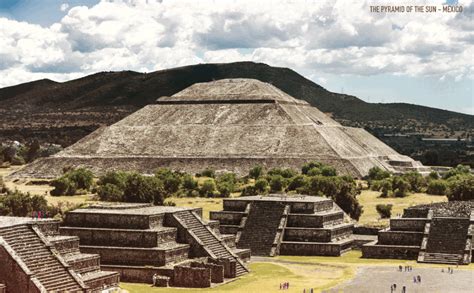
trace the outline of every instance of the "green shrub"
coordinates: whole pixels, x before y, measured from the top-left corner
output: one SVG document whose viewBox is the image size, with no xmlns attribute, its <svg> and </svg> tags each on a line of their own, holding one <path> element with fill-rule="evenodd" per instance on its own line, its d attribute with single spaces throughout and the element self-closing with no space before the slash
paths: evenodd
<svg viewBox="0 0 474 293">
<path fill-rule="evenodd" d="M 63 175 L 76 185 L 76 188 L 79 189 L 89 190 L 91 187 L 93 183 L 93 174 L 91 171 L 84 168 L 79 168 L 72 170 L 65 174 Z"/>
<path fill-rule="evenodd" d="M 426 185 L 426 181 L 420 173 L 412 171 L 405 174 L 402 177 L 409 183 L 410 187 L 409 186 L 410 191 L 415 192 L 420 192 Z"/>
<path fill-rule="evenodd" d="M 256 179 L 260 178 L 263 174 L 263 167 L 259 165 L 255 166 L 249 170 L 249 176 L 247 177 L 251 178 Z"/>
<path fill-rule="evenodd" d="M 11 165 L 17 166 L 22 165 L 24 165 L 26 163 L 24 158 L 20 156 L 17 155 L 13 157 L 11 161 Z"/>
<path fill-rule="evenodd" d="M 101 201 L 123 202 L 123 193 L 124 195 L 123 189 L 122 189 L 118 186 L 114 184 L 108 183 L 104 184 L 106 185 L 100 185 L 98 188 L 97 193 Z"/>
<path fill-rule="evenodd" d="M 187 174 L 183 176 L 183 181 L 182 185 L 184 189 L 188 191 L 192 190 L 196 190 L 198 187 L 198 183 L 193 177 L 193 176 Z"/>
<path fill-rule="evenodd" d="M 75 194 L 77 190 L 77 186 L 75 182 L 72 181 L 67 177 L 64 177 L 64 176 L 51 181 L 50 185 L 54 187 L 54 189 L 50 191 L 50 193 L 53 197 L 54 196 L 70 195 L 68 196 L 75 195 Z"/>
<path fill-rule="evenodd" d="M 214 197 L 216 190 L 216 185 L 214 180 L 213 179 L 209 179 L 205 181 L 204 181 L 199 191 L 200 195 L 204 197 Z"/>
<path fill-rule="evenodd" d="M 28 217 L 32 215 L 32 211 L 33 212 L 41 211 L 43 213 L 47 213 L 47 201 L 44 196 L 36 195 L 31 195 L 28 193 L 23 193 L 17 190 L 12 192 L 8 192 L 4 195 L 0 196 L 0 215 L 3 216 Z"/>
<path fill-rule="evenodd" d="M 463 201 L 474 200 L 474 176 L 471 175 L 467 176 L 460 177 L 454 180 L 449 180 L 449 186 L 447 194 L 449 201 Z"/>
<path fill-rule="evenodd" d="M 392 204 L 377 204 L 376 207 L 376 209 L 378 213 L 382 219 L 389 218 L 391 217 Z"/>
<path fill-rule="evenodd" d="M 144 203 L 152 203 L 156 205 L 162 205 L 164 201 L 165 197 L 165 193 L 162 181 L 155 176 L 144 176 L 140 174 L 136 173 L 132 173 L 127 176 L 127 178 L 123 192 L 123 198 L 125 202 Z"/>
<path fill-rule="evenodd" d="M 368 180 L 382 180 L 386 178 L 390 177 L 390 172 L 380 169 L 382 168 L 376 167 L 371 167 L 373 168 L 369 169 L 368 176 Z"/>
<path fill-rule="evenodd" d="M 310 175 L 308 173 L 310 170 L 315 168 L 318 169 L 324 165 L 320 163 L 315 161 L 311 161 L 303 165 L 301 170 L 302 174 L 306 175 Z M 320 174 L 315 174 L 318 175 Z"/>
<path fill-rule="evenodd" d="M 103 185 L 110 184 L 115 185 L 119 188 L 123 190 L 124 188 L 129 174 L 125 172 L 119 171 L 110 171 L 99 177 L 97 184 L 99 185 Z"/>
<path fill-rule="evenodd" d="M 390 179 L 386 178 L 388 179 L 380 180 L 373 180 L 369 181 L 369 184 L 370 190 L 375 191 L 379 191 L 383 188 L 382 187 L 384 180 L 388 180 L 387 181 Z"/>
<path fill-rule="evenodd" d="M 446 179 L 457 176 L 458 175 L 468 175 L 470 172 L 470 167 L 465 165 L 459 165 L 451 169 L 443 175 L 443 178 Z"/>
<path fill-rule="evenodd" d="M 216 187 L 220 197 L 227 198 L 230 196 L 234 189 L 234 185 L 230 182 L 226 181 L 221 181 L 223 182 L 217 182 Z"/>
<path fill-rule="evenodd" d="M 212 169 L 209 168 L 205 169 L 205 170 L 201 172 L 201 175 L 205 177 L 215 178 L 215 171 Z"/>
<path fill-rule="evenodd" d="M 180 174 L 172 172 L 170 169 L 164 168 L 160 168 L 155 172 L 155 176 L 163 182 L 164 189 L 165 191 L 168 195 L 175 194 L 179 190 L 182 183 L 182 179 Z"/>
<path fill-rule="evenodd" d="M 314 168 L 310 169 L 307 173 L 308 176 L 317 176 L 322 174 L 322 172 L 320 168 Z"/>
<path fill-rule="evenodd" d="M 297 175 L 291 179 L 287 188 L 289 191 L 305 189 L 307 187 L 308 181 L 307 177 L 303 175 Z"/>
<path fill-rule="evenodd" d="M 270 192 L 280 192 L 283 190 L 284 186 L 284 179 L 282 175 L 274 175 L 270 177 L 269 185 L 270 187 Z"/>
<path fill-rule="evenodd" d="M 241 196 L 253 196 L 258 195 L 258 193 L 255 187 L 256 186 L 247 186 L 243 188 L 241 192 Z"/>
<path fill-rule="evenodd" d="M 437 174 L 439 173 L 435 171 L 431 171 L 428 177 L 428 179 L 431 179 L 436 180 L 440 178 L 439 174 Z"/>
<path fill-rule="evenodd" d="M 406 180 L 399 176 L 394 176 L 392 179 L 392 183 L 393 193 L 395 197 L 405 197 L 407 196 L 410 189 L 410 185 Z"/>
<path fill-rule="evenodd" d="M 427 192 L 426 190 L 427 194 L 436 195 L 445 195 L 447 191 L 448 186 L 446 182 L 447 181 L 434 179 L 428 183 Z"/>
<path fill-rule="evenodd" d="M 263 178 L 261 178 L 256 181 L 254 186 L 257 193 L 260 194 L 264 194 L 268 192 L 269 188 L 269 184 L 267 180 Z"/>
<path fill-rule="evenodd" d="M 381 188 L 382 194 L 381 192 L 381 197 L 388 197 L 392 191 L 392 181 L 387 178 L 383 180 L 382 179 Z"/>
<path fill-rule="evenodd" d="M 331 166 L 323 166 L 321 169 L 321 175 L 328 177 L 331 176 L 336 176 L 337 174 L 337 172 L 335 168 Z"/>
</svg>

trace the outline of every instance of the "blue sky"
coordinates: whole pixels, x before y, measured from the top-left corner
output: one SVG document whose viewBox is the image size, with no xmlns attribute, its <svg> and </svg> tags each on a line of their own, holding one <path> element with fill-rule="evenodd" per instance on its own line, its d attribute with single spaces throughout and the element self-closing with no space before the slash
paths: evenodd
<svg viewBox="0 0 474 293">
<path fill-rule="evenodd" d="M 107 0 L 0 0 L 0 37 L 5 43 L 0 47 L 0 86 L 7 86 L 35 79 L 46 78 L 62 81 L 101 71 L 118 70 L 132 70 L 146 72 L 178 66 L 208 62 L 226 62 L 248 60 L 291 68 L 330 90 L 354 95 L 369 102 L 406 102 L 474 114 L 473 78 L 474 28 L 472 17 L 474 5 L 471 0 L 457 1 L 447 0 L 451 4 L 463 5 L 463 14 L 370 14 L 368 7 L 381 3 L 374 0 L 360 1 L 298 1 L 286 0 L 264 3 L 255 8 L 254 1 L 244 0 L 215 1 L 211 0 L 192 1 L 188 0 Z M 442 5 L 444 1 L 412 0 L 413 5 L 433 4 Z M 393 0 L 391 4 L 407 2 Z"/>
</svg>

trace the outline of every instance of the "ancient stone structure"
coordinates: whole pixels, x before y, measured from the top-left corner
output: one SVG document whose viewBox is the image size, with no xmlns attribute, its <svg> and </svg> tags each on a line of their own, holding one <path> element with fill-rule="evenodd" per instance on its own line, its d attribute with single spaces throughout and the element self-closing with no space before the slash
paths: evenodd
<svg viewBox="0 0 474 293">
<path fill-rule="evenodd" d="M 272 195 L 243 197 L 232 199 L 224 199 L 223 206 L 225 210 L 210 212 L 210 218 L 219 221 L 220 233 L 236 235 L 237 247 L 251 250 L 252 255 L 268 256 L 283 255 L 317 255 L 338 256 L 351 249 L 353 224 L 345 220 L 345 214 L 331 199 L 320 197 L 297 195 L 290 195 L 270 194 Z"/>
<path fill-rule="evenodd" d="M 181 287 L 193 287 L 197 288 L 208 287 L 213 283 L 222 283 L 224 278 L 234 278 L 240 276 L 248 271 L 243 261 L 249 259 L 251 253 L 247 250 L 235 248 L 235 235 L 224 235 L 220 234 L 217 221 L 204 222 L 201 217 L 202 210 L 198 209 L 161 206 L 152 206 L 148 204 L 109 204 L 79 209 L 68 212 L 64 222 L 60 228 L 61 234 L 79 237 L 81 251 L 101 255 L 101 269 L 120 272 L 121 281 L 132 282 L 151 283 L 155 274 L 159 276 L 159 286 L 167 285 Z"/>
<path fill-rule="evenodd" d="M 16 292 L 20 293 L 29 292 L 100 292 L 104 289 L 111 289 L 118 288 L 119 276 L 117 272 L 110 272 L 100 271 L 100 257 L 96 254 L 87 254 L 79 252 L 79 239 L 74 236 L 62 236 L 58 234 L 59 222 L 54 220 L 34 220 L 29 218 L 13 217 L 0 217 L 0 284 L 0 292 L 6 288 L 9 292 Z"/>
<path fill-rule="evenodd" d="M 469 264 L 472 259 L 472 235 L 474 231 L 474 202 L 448 202 L 417 206 L 405 209 L 402 218 L 390 218 L 390 228 L 379 231 L 377 241 L 362 246 L 363 257 L 370 258 L 382 258 L 415 259 L 419 262 L 457 264 Z"/>
<path fill-rule="evenodd" d="M 376 166 L 394 172 L 415 170 L 426 173 L 429 169 L 408 157 L 399 154 L 363 129 L 342 126 L 328 116 L 304 101 L 293 98 L 270 84 L 251 79 L 228 79 L 204 83 L 198 83 L 172 96 L 159 98 L 156 104 L 147 106 L 111 126 L 99 129 L 54 156 L 38 160 L 10 176 L 13 177 L 55 177 L 61 175 L 63 168 L 84 166 L 99 174 L 107 170 L 132 170 L 150 174 L 159 167 L 167 167 L 192 173 L 200 172 L 206 167 L 246 174 L 251 167 L 258 164 L 271 168 L 276 167 L 286 167 L 298 169 L 306 162 L 314 160 L 332 165 L 342 174 L 349 174 L 355 177 L 361 177 L 367 174 L 370 168 Z"/>
</svg>

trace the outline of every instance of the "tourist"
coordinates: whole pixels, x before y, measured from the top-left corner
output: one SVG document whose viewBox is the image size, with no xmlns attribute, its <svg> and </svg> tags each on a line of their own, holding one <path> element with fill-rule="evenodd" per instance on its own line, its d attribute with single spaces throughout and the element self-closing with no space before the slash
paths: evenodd
<svg viewBox="0 0 474 293">
<path fill-rule="evenodd" d="M 402 289 L 402 293 L 405 293 L 406 291 L 406 286 L 403 286 Z"/>
<path fill-rule="evenodd" d="M 444 273 L 444 268 L 442 268 L 441 272 Z"/>
<path fill-rule="evenodd" d="M 421 276 L 419 275 L 418 274 L 417 279 L 418 283 L 421 283 Z"/>
<path fill-rule="evenodd" d="M 417 279 L 414 275 L 413 278 L 414 283 L 417 283 Z"/>
<path fill-rule="evenodd" d="M 156 284 L 157 280 L 157 276 L 159 276 L 155 273 L 152 278 L 153 284 L 152 282 L 153 286 L 154 286 L 158 285 Z"/>
<path fill-rule="evenodd" d="M 401 273 L 402 269 L 402 265 L 399 265 L 399 270 Z"/>
</svg>

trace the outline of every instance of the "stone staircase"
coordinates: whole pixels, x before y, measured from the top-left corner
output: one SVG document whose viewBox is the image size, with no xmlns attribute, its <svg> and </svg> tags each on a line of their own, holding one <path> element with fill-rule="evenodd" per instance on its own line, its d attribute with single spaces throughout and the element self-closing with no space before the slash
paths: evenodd
<svg viewBox="0 0 474 293">
<path fill-rule="evenodd" d="M 424 262 L 459 264 L 466 261 L 469 263 L 471 258 L 471 250 L 468 244 L 470 241 L 468 232 L 470 224 L 470 220 L 466 218 L 436 217 L 431 220 L 426 245 L 422 245 L 422 252 L 419 261 Z"/>
<path fill-rule="evenodd" d="M 224 244 L 222 240 L 217 237 L 193 212 L 189 210 L 185 210 L 173 214 L 179 221 L 185 224 L 188 230 L 194 234 L 197 239 L 202 242 L 204 248 L 210 251 L 213 255 L 208 256 L 219 258 L 235 260 L 236 262 L 236 276 L 242 275 L 248 272 L 247 268 L 243 264 L 238 257 L 233 254 L 230 249 Z"/>
<path fill-rule="evenodd" d="M 27 225 L 20 225 L 18 226 L 12 226 L 0 229 L 0 235 L 38 280 L 41 284 L 48 292 L 69 291 L 73 292 L 84 291 L 83 286 L 68 269 L 46 244 L 42 238 L 35 232 L 31 226 Z"/>
<path fill-rule="evenodd" d="M 252 255 L 265 256 L 272 256 L 272 249 L 276 244 L 277 246 L 280 239 L 276 240 L 278 236 L 278 229 L 282 220 L 286 206 L 286 205 L 276 201 L 256 201 L 251 203 L 250 209 L 246 223 L 242 231 L 237 247 L 251 249 Z"/>
</svg>

